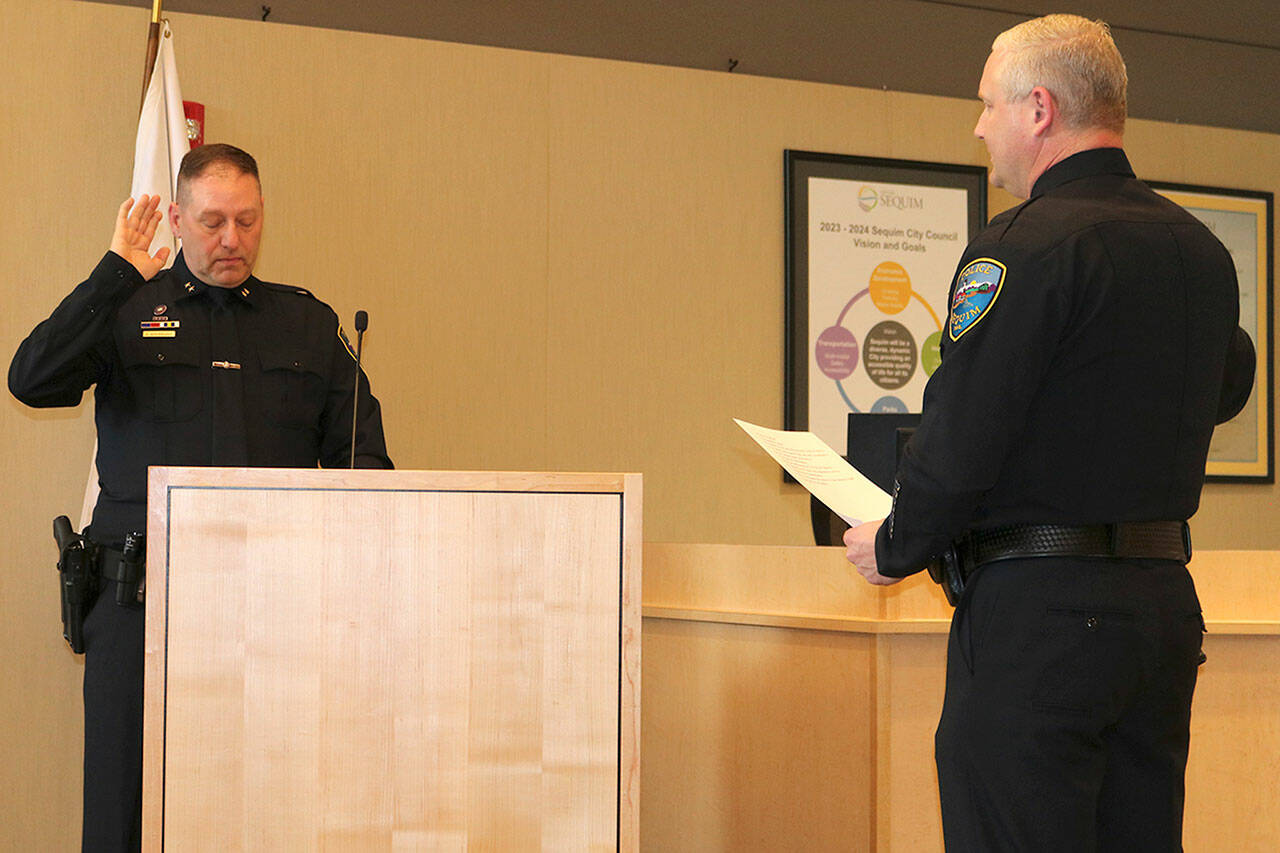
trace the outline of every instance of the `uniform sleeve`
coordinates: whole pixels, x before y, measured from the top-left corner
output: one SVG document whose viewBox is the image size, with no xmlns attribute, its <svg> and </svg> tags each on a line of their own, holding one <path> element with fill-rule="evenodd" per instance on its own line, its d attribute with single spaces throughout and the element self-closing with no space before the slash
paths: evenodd
<svg viewBox="0 0 1280 853">
<path fill-rule="evenodd" d="M 1242 411 L 1252 393 L 1256 368 L 1256 355 L 1254 345 L 1245 330 L 1237 326 L 1228 349 L 1218 411 L 1214 423 L 1221 424 L 1232 419 Z"/>
<path fill-rule="evenodd" d="M 971 251 L 962 262 L 952 286 L 950 313 L 943 335 L 942 363 L 926 385 L 921 424 L 906 447 L 898 466 L 892 511 L 878 534 L 876 546 L 878 570 L 888 577 L 902 577 L 921 570 L 969 527 L 982 496 L 996 483 L 1002 465 L 1023 430 L 1028 411 L 1067 326 L 1072 306 L 1069 292 L 1060 284 L 1090 273 L 1069 268 L 1073 262 L 1057 257 L 1027 257 L 994 243 Z"/>
<path fill-rule="evenodd" d="M 330 380 L 327 398 L 321 421 L 321 466 L 329 468 L 349 467 L 351 462 L 352 412 L 357 381 L 355 355 L 334 314 L 330 343 Z M 362 368 L 359 373 L 358 415 L 356 419 L 356 433 L 354 467 L 390 469 L 394 467 L 387 453 L 381 418 L 380 403 L 373 394 L 366 374 Z"/>
<path fill-rule="evenodd" d="M 115 253 L 108 252 L 86 280 L 79 285 L 59 304 L 50 317 L 39 324 L 17 349 L 8 376 L 9 390 L 21 402 L 34 407 L 78 406 L 86 389 L 107 376 L 111 366 L 112 326 L 118 308 L 144 279 L 132 265 Z"/>
</svg>

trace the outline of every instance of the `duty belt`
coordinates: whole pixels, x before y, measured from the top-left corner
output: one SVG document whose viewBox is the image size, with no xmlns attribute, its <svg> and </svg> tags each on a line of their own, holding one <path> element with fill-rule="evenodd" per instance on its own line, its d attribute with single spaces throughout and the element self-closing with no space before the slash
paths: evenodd
<svg viewBox="0 0 1280 853">
<path fill-rule="evenodd" d="M 104 580 L 110 580 L 118 582 L 125 582 L 129 581 L 129 575 L 123 563 L 124 555 L 122 551 L 99 546 L 96 554 L 99 573 Z"/>
<path fill-rule="evenodd" d="M 1185 563 L 1190 560 L 1192 550 L 1189 526 L 1183 521 L 1158 521 L 1076 526 L 1041 524 L 1021 524 L 970 532 L 928 567 L 930 575 L 942 586 L 949 602 L 954 605 L 958 600 L 969 577 L 981 566 L 1002 560 L 1053 557 L 1132 559 L 1166 559 Z"/>
<path fill-rule="evenodd" d="M 1039 525 L 1015 525 L 974 532 L 969 535 L 970 561 L 974 568 L 1000 560 L 1039 557 L 1064 556 L 1100 558 L 1144 558 L 1189 561 L 1192 552 L 1189 527 L 1185 522 L 1162 521 L 1158 522 L 1131 522 L 1085 526 Z"/>
</svg>

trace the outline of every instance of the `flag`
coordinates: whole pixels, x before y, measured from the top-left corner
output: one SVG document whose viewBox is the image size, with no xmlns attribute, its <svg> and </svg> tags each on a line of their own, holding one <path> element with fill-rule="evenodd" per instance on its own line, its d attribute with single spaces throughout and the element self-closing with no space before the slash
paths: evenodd
<svg viewBox="0 0 1280 853">
<path fill-rule="evenodd" d="M 176 194 L 176 181 L 182 158 L 189 150 L 187 126 L 174 53 L 172 35 L 168 22 L 161 22 L 159 46 L 140 114 L 136 134 L 132 180 L 130 195 L 136 200 L 143 194 L 160 196 L 159 210 L 163 217 L 150 248 L 152 254 L 166 246 L 171 249 L 166 267 L 175 261 L 179 246 L 169 223 L 168 209 Z M 82 532 L 90 522 L 99 491 L 98 474 L 96 467 L 97 443 L 95 439 L 82 507 L 80 528 Z"/>
<path fill-rule="evenodd" d="M 169 223 L 168 210 L 176 191 L 176 180 L 182 158 L 189 150 L 187 126 L 174 55 L 172 34 L 167 21 L 161 24 L 161 35 L 156 60 L 142 107 L 136 136 L 131 194 L 136 200 L 143 194 L 160 196 L 159 211 L 164 215 L 150 249 L 152 254 L 166 245 L 171 251 L 167 264 L 171 265 L 179 248 Z"/>
</svg>

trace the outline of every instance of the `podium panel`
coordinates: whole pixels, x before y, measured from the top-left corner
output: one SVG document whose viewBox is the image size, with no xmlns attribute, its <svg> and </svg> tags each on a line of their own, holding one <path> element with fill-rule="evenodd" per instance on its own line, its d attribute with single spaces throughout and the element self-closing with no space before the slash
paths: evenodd
<svg viewBox="0 0 1280 853">
<path fill-rule="evenodd" d="M 635 850 L 638 846 L 640 476 L 599 475 L 153 468 L 149 492 L 144 849 L 218 850 Z"/>
</svg>

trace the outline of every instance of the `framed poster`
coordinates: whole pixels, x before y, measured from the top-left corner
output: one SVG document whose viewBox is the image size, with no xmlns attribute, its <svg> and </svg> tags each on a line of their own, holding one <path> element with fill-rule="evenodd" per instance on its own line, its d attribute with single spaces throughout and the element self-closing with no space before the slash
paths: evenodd
<svg viewBox="0 0 1280 853">
<path fill-rule="evenodd" d="M 785 156 L 786 297 L 785 428 L 812 431 L 842 454 L 847 446 L 846 427 L 849 412 L 920 413 L 925 383 L 940 362 L 940 336 L 949 311 L 947 296 L 957 263 L 970 240 L 986 224 L 986 169 L 981 167 L 861 157 L 787 150 Z"/>
<path fill-rule="evenodd" d="M 1210 481 L 1274 482 L 1274 406 L 1271 377 L 1273 366 L 1273 193 L 1238 190 L 1147 181 L 1151 188 L 1178 204 L 1204 223 L 1226 247 L 1235 262 L 1240 298 L 1240 324 L 1253 342 L 1258 357 L 1253 391 L 1244 409 L 1232 420 L 1216 427 L 1210 446 L 1205 478 Z"/>
</svg>

